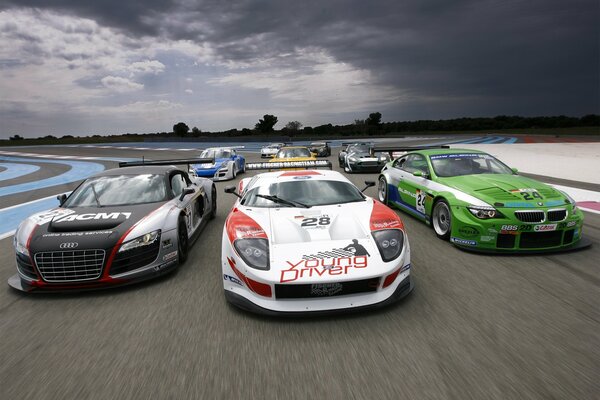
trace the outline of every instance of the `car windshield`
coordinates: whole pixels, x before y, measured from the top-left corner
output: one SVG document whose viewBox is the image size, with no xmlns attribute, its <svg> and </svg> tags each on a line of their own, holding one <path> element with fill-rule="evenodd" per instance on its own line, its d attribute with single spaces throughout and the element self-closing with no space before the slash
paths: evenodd
<svg viewBox="0 0 600 400">
<path fill-rule="evenodd" d="M 223 158 L 230 158 L 232 153 L 228 150 L 216 149 L 206 149 L 201 153 L 200 158 L 216 158 L 214 159 Z"/>
<path fill-rule="evenodd" d="M 274 149 L 278 149 L 283 146 L 280 144 L 271 144 L 267 146 L 267 148 Z"/>
<path fill-rule="evenodd" d="M 349 146 L 348 151 L 348 153 L 352 153 L 356 152 L 361 153 L 366 153 L 370 151 L 370 146 L 367 144 L 361 144 L 357 145 L 353 145 Z"/>
<path fill-rule="evenodd" d="M 507 166 L 489 154 L 481 153 L 459 153 L 455 154 L 439 154 L 429 156 L 432 165 L 435 172 L 438 177 L 448 177 L 469 175 L 478 174 L 513 174 L 512 170 Z"/>
<path fill-rule="evenodd" d="M 306 157 L 310 157 L 312 156 L 310 151 L 306 148 L 282 148 L 284 149 L 280 149 L 276 156 L 276 158 L 285 158 Z"/>
<path fill-rule="evenodd" d="M 252 189 L 247 192 L 240 203 L 249 207 L 291 207 L 291 205 L 283 203 L 279 203 L 265 198 L 262 196 L 275 196 L 279 199 L 300 203 L 309 207 L 314 206 L 364 201 L 365 197 L 355 186 L 349 183 L 341 181 L 317 180 L 296 180 L 292 181 L 282 182 L 257 187 Z"/>
<path fill-rule="evenodd" d="M 72 193 L 62 207 L 68 208 L 79 207 L 102 207 L 140 204 L 167 201 L 167 191 L 164 177 L 160 175 L 144 174 L 142 175 L 131 175 L 103 176 L 89 179 L 84 182 Z"/>
</svg>

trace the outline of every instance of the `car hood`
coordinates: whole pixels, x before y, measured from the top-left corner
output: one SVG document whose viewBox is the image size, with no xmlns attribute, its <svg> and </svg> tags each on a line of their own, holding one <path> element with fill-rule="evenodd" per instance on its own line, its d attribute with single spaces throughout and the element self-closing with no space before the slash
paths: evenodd
<svg viewBox="0 0 600 400">
<path fill-rule="evenodd" d="M 193 164 L 192 167 L 197 170 L 202 169 L 217 169 L 219 168 L 225 163 L 230 160 L 227 158 L 216 158 L 213 163 L 199 164 Z"/>
<path fill-rule="evenodd" d="M 29 249 L 33 253 L 44 251 L 49 251 L 95 249 L 111 249 L 123 235 L 132 229 L 136 223 L 165 203 L 152 203 L 132 206 L 102 207 L 58 208 L 42 213 L 36 214 L 28 218 L 27 223 L 36 225 L 31 236 Z"/>
<path fill-rule="evenodd" d="M 492 205 L 500 202 L 505 207 L 512 207 L 519 208 L 524 207 L 551 206 L 564 205 L 566 198 L 562 193 L 550 186 L 541 182 L 520 175 L 502 174 L 480 174 L 443 178 L 438 178 L 439 182 L 458 190 L 467 193 L 484 201 Z M 526 194 L 536 190 L 540 197 L 534 197 Z"/>
<path fill-rule="evenodd" d="M 316 160 L 316 158 L 314 157 L 295 157 L 291 158 L 273 158 L 268 161 L 269 162 L 281 162 L 300 161 L 307 161 Z"/>
</svg>

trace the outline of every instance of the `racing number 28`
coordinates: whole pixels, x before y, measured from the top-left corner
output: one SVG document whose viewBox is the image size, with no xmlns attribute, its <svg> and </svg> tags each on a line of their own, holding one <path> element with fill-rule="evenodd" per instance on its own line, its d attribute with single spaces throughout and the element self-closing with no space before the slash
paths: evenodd
<svg viewBox="0 0 600 400">
<path fill-rule="evenodd" d="M 320 225 L 329 225 L 330 223 L 330 218 L 326 216 L 318 218 L 305 218 L 302 222 L 301 226 L 304 227 L 310 227 Z"/>
</svg>

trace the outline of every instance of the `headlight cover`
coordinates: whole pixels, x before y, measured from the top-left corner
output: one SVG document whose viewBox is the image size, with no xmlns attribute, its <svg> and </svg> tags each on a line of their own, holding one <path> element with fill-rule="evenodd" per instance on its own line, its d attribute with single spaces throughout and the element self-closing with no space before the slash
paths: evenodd
<svg viewBox="0 0 600 400">
<path fill-rule="evenodd" d="M 404 235 L 402 231 L 398 229 L 389 229 L 385 230 L 373 231 L 372 234 L 384 262 L 388 262 L 398 258 L 402 251 Z"/>
<path fill-rule="evenodd" d="M 567 204 L 571 204 L 573 206 L 573 210 L 572 211 L 574 214 L 576 212 L 578 208 L 577 209 L 576 201 L 567 193 L 561 190 L 558 191 L 565 196 L 567 200 L 566 202 Z"/>
<path fill-rule="evenodd" d="M 30 257 L 30 254 L 26 246 L 18 242 L 17 237 L 18 235 L 15 233 L 13 242 L 15 249 L 16 252 L 24 256 L 29 257 Z"/>
<path fill-rule="evenodd" d="M 489 206 L 467 206 L 468 210 L 476 217 L 480 219 L 503 218 L 504 216 L 497 210 L 493 207 Z"/>
<path fill-rule="evenodd" d="M 269 248 L 268 239 L 262 238 L 249 238 L 247 239 L 238 239 L 234 241 L 234 247 L 238 253 L 247 265 L 255 269 L 262 270 L 270 270 L 269 259 Z"/>
<path fill-rule="evenodd" d="M 118 251 L 119 253 L 123 252 L 137 248 L 150 245 L 154 243 L 160 239 L 160 235 L 161 231 L 157 230 L 152 232 L 151 232 L 131 240 L 122 244 Z"/>
</svg>

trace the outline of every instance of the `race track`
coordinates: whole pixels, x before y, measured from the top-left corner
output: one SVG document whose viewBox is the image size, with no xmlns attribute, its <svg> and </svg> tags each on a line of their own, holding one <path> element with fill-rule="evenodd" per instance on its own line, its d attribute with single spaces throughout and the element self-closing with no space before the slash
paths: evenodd
<svg viewBox="0 0 600 400">
<path fill-rule="evenodd" d="M 515 256 L 491 256 L 468 253 L 436 238 L 431 228 L 402 213 L 412 249 L 412 271 L 416 287 L 410 296 L 394 306 L 375 312 L 324 318 L 279 319 L 254 316 L 227 306 L 223 295 L 220 262 L 221 236 L 225 218 L 235 198 L 222 192 L 231 182 L 218 182 L 218 214 L 191 249 L 189 260 L 175 273 L 155 281 L 110 291 L 61 295 L 23 295 L 9 289 L 5 282 L 15 273 L 12 237 L 0 241 L 0 334 L 0 399 L 167 399 L 545 399 L 593 399 L 600 393 L 600 312 L 599 305 L 600 215 L 586 212 L 584 235 L 594 243 L 592 249 L 555 255 Z M 25 149 L 31 153 L 119 158 L 189 158 L 192 152 L 65 148 Z M 76 181 L 31 192 L 14 193 L 3 198 L 3 208 L 74 189 Z M 66 172 L 62 165 L 43 166 L 40 158 L 39 180 Z M 376 174 L 348 175 L 361 188 L 366 180 L 376 180 Z M 31 180 L 31 175 L 12 177 L 9 183 L 22 184 Z M 116 166 L 113 160 L 89 160 L 107 167 Z M 337 169 L 337 148 L 331 159 Z M 376 188 L 369 188 L 366 194 L 376 196 Z M 259 160 L 258 155 L 250 154 L 248 161 Z"/>
</svg>

